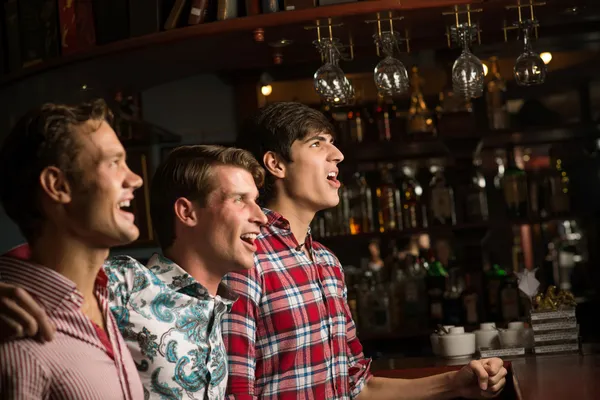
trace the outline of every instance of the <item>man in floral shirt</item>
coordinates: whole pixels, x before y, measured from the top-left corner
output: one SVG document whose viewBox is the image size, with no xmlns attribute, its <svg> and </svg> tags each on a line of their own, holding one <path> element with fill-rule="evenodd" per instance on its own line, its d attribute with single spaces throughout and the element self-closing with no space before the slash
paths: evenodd
<svg viewBox="0 0 600 400">
<path fill-rule="evenodd" d="M 239 145 L 251 151 L 268 172 L 261 199 L 266 206 L 267 224 L 261 227 L 255 258 L 255 268 L 229 274 L 225 281 L 239 296 L 230 313 L 225 317 L 223 330 L 229 358 L 230 373 L 227 397 L 232 400 L 271 399 L 430 399 L 461 397 L 492 397 L 504 387 L 506 371 L 500 359 L 473 361 L 459 371 L 416 380 L 390 379 L 375 377 L 370 373 L 370 359 L 365 359 L 347 303 L 343 271 L 338 259 L 327 248 L 312 240 L 309 226 L 316 212 L 335 206 L 339 203 L 338 165 L 344 156 L 333 144 L 334 128 L 320 112 L 298 103 L 273 103 L 260 110 L 245 126 L 239 139 Z"/>
<path fill-rule="evenodd" d="M 230 308 L 234 298 L 220 281 L 226 273 L 253 267 L 254 241 L 266 218 L 257 204 L 258 189 L 263 183 L 264 171 L 247 151 L 217 146 L 182 146 L 172 151 L 155 173 L 151 187 L 151 214 L 164 255 L 154 254 L 146 267 L 130 257 L 123 256 L 109 259 L 104 267 L 108 280 L 110 306 L 139 371 L 147 398 L 164 399 L 222 399 L 225 393 L 228 371 L 221 331 L 221 319 Z M 16 299 L 44 328 L 48 325 L 43 314 L 28 295 Z M 37 329 L 26 319 L 19 322 L 33 335 Z M 11 326 L 4 327 L 5 318 L 0 318 L 0 330 L 3 336 L 12 331 Z M 27 259 L 28 255 L 21 247 L 13 256 Z M 0 316 L 16 318 L 9 310 L 0 309 Z M 0 296 L 11 297 L 5 284 Z"/>
</svg>

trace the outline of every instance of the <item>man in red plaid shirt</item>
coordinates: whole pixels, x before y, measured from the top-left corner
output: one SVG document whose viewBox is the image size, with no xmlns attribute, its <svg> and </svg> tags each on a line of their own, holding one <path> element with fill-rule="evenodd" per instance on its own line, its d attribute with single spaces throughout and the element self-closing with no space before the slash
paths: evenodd
<svg viewBox="0 0 600 400">
<path fill-rule="evenodd" d="M 500 359 L 473 361 L 462 370 L 416 380 L 389 379 L 371 376 L 370 360 L 364 357 L 347 303 L 343 269 L 335 255 L 311 238 L 309 226 L 316 212 L 336 206 L 339 201 L 338 165 L 344 156 L 333 144 L 334 129 L 321 113 L 299 103 L 274 103 L 262 109 L 246 124 L 239 139 L 239 145 L 251 151 L 267 170 L 267 177 L 262 196 L 268 221 L 262 228 L 256 243 L 255 268 L 249 271 L 229 274 L 225 281 L 239 296 L 230 315 L 225 317 L 223 331 L 228 352 L 230 371 L 227 398 L 240 400 L 253 399 L 439 399 L 457 397 L 493 397 L 504 387 L 506 371 Z"/>
</svg>

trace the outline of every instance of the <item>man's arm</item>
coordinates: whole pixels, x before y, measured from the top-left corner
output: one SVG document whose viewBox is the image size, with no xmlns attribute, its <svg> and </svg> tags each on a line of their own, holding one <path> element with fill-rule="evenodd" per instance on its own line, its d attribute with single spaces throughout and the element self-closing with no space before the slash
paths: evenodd
<svg viewBox="0 0 600 400">
<path fill-rule="evenodd" d="M 507 372 L 501 359 L 496 359 L 476 360 L 471 362 L 460 370 L 418 379 L 395 379 L 374 377 L 369 380 L 357 399 L 362 400 L 376 399 L 381 400 L 398 400 L 402 399 L 419 400 L 434 400 L 451 399 L 459 397 L 474 399 L 492 398 L 498 395 L 505 386 Z"/>
<path fill-rule="evenodd" d="M 383 400 L 398 400 L 402 399 L 413 400 L 425 400 L 450 399 L 458 397 L 473 398 L 491 398 L 497 395 L 503 389 L 507 372 L 499 358 L 476 361 L 473 361 L 459 371 L 452 372 L 419 379 L 393 379 L 377 377 L 373 377 L 370 371 L 370 361 L 364 357 L 361 344 L 356 334 L 356 328 L 347 303 L 347 289 L 344 281 L 344 307 L 346 318 L 348 351 L 350 355 L 349 362 L 349 374 L 351 395 L 358 400 L 368 400 L 372 399 Z"/>
<path fill-rule="evenodd" d="M 347 342 L 349 358 L 349 376 L 350 390 L 352 398 L 356 398 L 363 390 L 368 381 L 372 380 L 372 375 L 370 371 L 371 360 L 366 358 L 363 353 L 363 348 L 357 336 L 356 326 L 353 320 L 351 312 L 347 303 L 347 288 L 345 282 L 343 272 L 342 273 L 343 292 L 344 302 L 344 309 L 346 320 L 346 324 Z"/>
<path fill-rule="evenodd" d="M 256 340 L 258 305 L 262 291 L 261 287 L 257 282 L 255 270 L 244 273 L 232 273 L 226 276 L 223 282 L 239 296 L 233 305 L 231 312 L 224 317 L 222 326 L 225 345 L 227 349 L 229 372 L 227 394 L 226 398 L 230 400 L 245 400 L 258 399 L 255 392 Z"/>
<path fill-rule="evenodd" d="M 0 345 L 0 400 L 15 400 L 46 399 L 49 389 L 49 380 L 44 370 L 35 357 L 25 350 L 16 342 Z"/>
</svg>

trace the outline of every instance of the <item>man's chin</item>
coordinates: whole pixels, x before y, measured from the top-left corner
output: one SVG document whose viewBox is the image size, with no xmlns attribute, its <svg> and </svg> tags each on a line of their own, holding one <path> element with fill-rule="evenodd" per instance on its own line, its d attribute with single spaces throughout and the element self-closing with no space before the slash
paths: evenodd
<svg viewBox="0 0 600 400">
<path fill-rule="evenodd" d="M 135 228 L 130 228 L 126 230 L 123 230 L 117 238 L 115 238 L 114 243 L 111 247 L 116 247 L 125 246 L 131 244 L 139 239 L 140 233 L 138 227 L 133 227 Z"/>
</svg>

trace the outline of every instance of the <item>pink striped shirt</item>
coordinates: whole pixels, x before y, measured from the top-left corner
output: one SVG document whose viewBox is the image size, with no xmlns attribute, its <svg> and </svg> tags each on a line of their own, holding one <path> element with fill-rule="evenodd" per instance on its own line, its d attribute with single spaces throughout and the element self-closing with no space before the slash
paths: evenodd
<svg viewBox="0 0 600 400">
<path fill-rule="evenodd" d="M 53 270 L 3 255 L 0 259 L 0 281 L 21 286 L 34 296 L 44 308 L 57 329 L 55 340 L 43 344 L 34 339 L 24 339 L 0 344 L 0 399 L 42 399 L 107 400 L 111 399 L 136 400 L 144 398 L 141 382 L 134 363 L 108 306 L 107 277 L 101 269 L 96 281 L 95 292 L 105 319 L 108 340 L 100 337 L 94 323 L 84 315 L 81 309 L 83 298 L 73 282 Z"/>
</svg>

